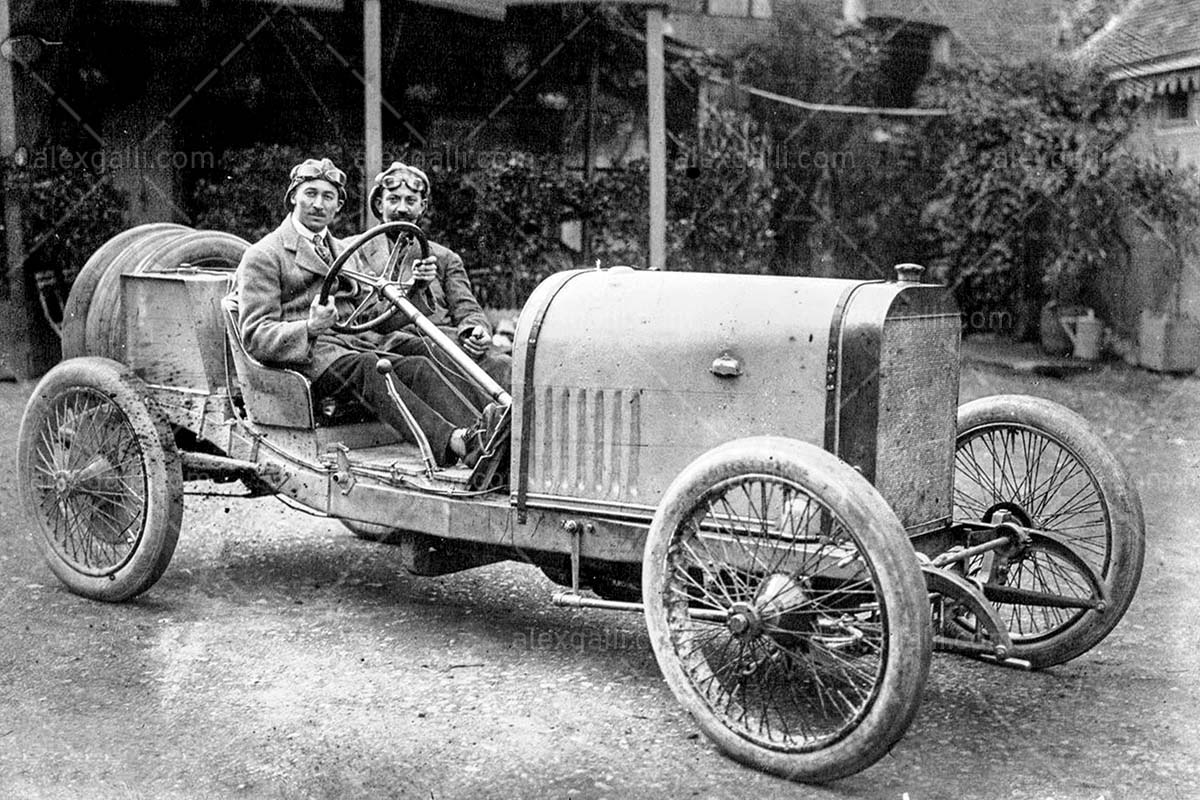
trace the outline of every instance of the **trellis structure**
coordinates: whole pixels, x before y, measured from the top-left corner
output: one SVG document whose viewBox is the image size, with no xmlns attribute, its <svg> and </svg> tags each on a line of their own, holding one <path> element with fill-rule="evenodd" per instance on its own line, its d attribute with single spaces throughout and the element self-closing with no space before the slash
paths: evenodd
<svg viewBox="0 0 1200 800">
<path fill-rule="evenodd" d="M 669 5 L 661 0 L 619 0 L 609 5 L 629 5 L 645 7 L 645 18 L 649 179 L 649 215 L 648 268 L 665 268 L 666 171 L 665 63 L 664 50 L 664 14 Z M 382 111 L 382 38 L 381 9 L 383 0 L 363 0 L 364 72 L 364 118 L 365 160 L 368 165 L 381 163 L 383 158 Z M 509 7 L 562 5 L 568 3 L 579 5 L 602 5 L 582 0 L 417 0 L 426 5 L 446 8 L 492 19 L 503 19 Z M 364 186 L 363 198 L 368 196 L 370 186 Z"/>
</svg>

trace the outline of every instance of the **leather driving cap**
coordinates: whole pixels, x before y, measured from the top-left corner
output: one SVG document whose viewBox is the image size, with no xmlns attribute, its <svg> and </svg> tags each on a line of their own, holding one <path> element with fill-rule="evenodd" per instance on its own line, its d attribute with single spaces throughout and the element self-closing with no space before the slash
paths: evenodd
<svg viewBox="0 0 1200 800">
<path fill-rule="evenodd" d="M 381 197 L 384 189 L 392 189 L 402 184 L 421 195 L 428 204 L 431 192 L 431 185 L 428 177 L 424 171 L 416 167 L 408 165 L 398 161 L 393 161 L 387 168 L 375 176 L 368 198 L 368 204 L 374 216 L 382 221 Z"/>
<path fill-rule="evenodd" d="M 299 185 L 310 180 L 323 179 L 334 185 L 338 192 L 339 199 L 344 202 L 347 196 L 345 185 L 346 181 L 346 174 L 340 169 L 328 158 L 308 159 L 293 167 L 290 173 L 290 182 L 284 198 L 286 205 L 290 205 L 292 194 Z"/>
</svg>

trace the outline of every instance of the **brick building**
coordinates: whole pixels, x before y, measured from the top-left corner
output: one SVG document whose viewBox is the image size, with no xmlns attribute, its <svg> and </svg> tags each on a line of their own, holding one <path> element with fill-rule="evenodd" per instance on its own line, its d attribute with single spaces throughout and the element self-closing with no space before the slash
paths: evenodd
<svg viewBox="0 0 1200 800">
<path fill-rule="evenodd" d="M 1126 146 L 1141 153 L 1200 167 L 1200 0 L 1133 0 L 1075 53 L 1080 60 L 1105 71 L 1121 93 L 1143 100 L 1140 124 Z M 1194 329 L 1200 320 L 1200 260 L 1194 252 L 1184 256 L 1182 267 L 1175 246 L 1136 220 L 1130 220 L 1126 238 L 1131 242 L 1133 269 L 1115 266 L 1102 276 L 1108 307 L 1104 309 L 1106 317 L 1115 330 L 1144 341 L 1148 316 L 1160 327 L 1163 316 L 1179 316 L 1184 331 L 1190 328 L 1195 345 L 1200 345 L 1200 333 Z"/>
<path fill-rule="evenodd" d="M 1103 69 L 1124 94 L 1145 99 L 1144 124 L 1133 144 L 1143 150 L 1178 154 L 1187 162 L 1200 165 L 1200 100 L 1200 0 L 1135 0 L 1107 26 L 1090 39 L 1079 51 L 1078 56 Z"/>
</svg>

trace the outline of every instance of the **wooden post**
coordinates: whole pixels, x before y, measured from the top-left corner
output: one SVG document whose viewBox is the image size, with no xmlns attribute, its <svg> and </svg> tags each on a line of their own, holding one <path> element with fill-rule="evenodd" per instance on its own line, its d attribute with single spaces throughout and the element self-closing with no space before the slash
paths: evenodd
<svg viewBox="0 0 1200 800">
<path fill-rule="evenodd" d="M 590 40 L 589 65 L 589 78 L 583 142 L 583 177 L 586 185 L 590 188 L 595 180 L 595 136 L 599 74 L 598 46 L 593 35 Z M 592 229 L 590 214 L 584 215 L 580 225 L 582 266 L 590 268 L 592 259 L 591 237 Z"/>
<path fill-rule="evenodd" d="M 4 343 L 0 348 L 0 378 L 31 377 L 29 311 L 26 301 L 26 291 L 20 207 L 10 187 L 5 186 L 3 193 L 3 216 L 5 236 L 5 273 L 0 284 L 0 338 Z M 8 58 L 0 57 L 0 159 L 10 160 L 17 148 L 16 101 L 12 63 Z M 10 0 L 0 0 L 0 43 L 10 37 Z"/>
<path fill-rule="evenodd" d="M 665 269 L 666 186 L 665 143 L 666 136 L 665 119 L 664 12 L 660 6 L 647 9 L 646 27 L 649 181 L 649 229 L 648 266 L 652 269 Z"/>
<path fill-rule="evenodd" d="M 363 0 L 364 70 L 364 121 L 365 139 L 363 173 L 363 198 L 361 214 L 361 228 L 371 227 L 373 220 L 368 203 L 372 178 L 382 168 L 383 154 L 382 119 L 381 16 L 381 0 Z"/>
</svg>

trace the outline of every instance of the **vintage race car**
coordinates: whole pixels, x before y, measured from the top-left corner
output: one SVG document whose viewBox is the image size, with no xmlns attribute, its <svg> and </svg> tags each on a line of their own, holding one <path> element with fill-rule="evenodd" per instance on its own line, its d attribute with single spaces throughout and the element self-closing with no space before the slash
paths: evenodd
<svg viewBox="0 0 1200 800">
<path fill-rule="evenodd" d="M 961 316 L 945 288 L 919 282 L 919 269 L 903 264 L 893 282 L 686 273 L 613 267 L 556 273 L 538 287 L 521 313 L 514 340 L 514 383 L 510 396 L 411 306 L 404 275 L 364 273 L 353 258 L 360 244 L 402 223 L 368 231 L 331 266 L 326 292 L 347 276 L 371 288 L 383 306 L 364 304 L 342 327 L 371 327 L 391 308 L 413 316 L 432 342 L 506 409 L 508 423 L 475 468 L 438 468 L 419 434 L 403 436 L 354 409 L 333 409 L 315 400 L 303 374 L 258 363 L 239 345 L 236 316 L 222 303 L 245 242 L 227 234 L 162 225 L 136 227 L 107 243 L 84 267 L 69 299 L 63 329 L 64 359 L 38 383 L 22 419 L 19 454 L 22 500 L 49 566 L 71 591 L 96 600 L 121 601 L 149 589 L 168 567 L 180 530 L 184 481 L 243 482 L 250 496 L 273 495 L 340 520 L 357 535 L 397 545 L 412 573 L 433 576 L 514 557 L 535 564 L 564 587 L 554 603 L 644 612 L 656 658 L 673 693 L 724 752 L 747 765 L 802 781 L 827 781 L 871 766 L 905 733 L 919 705 L 933 650 L 950 651 L 1013 666 L 1047 668 L 1083 654 L 1112 631 L 1133 598 L 1144 557 L 1144 523 L 1137 492 L 1121 466 L 1077 414 L 1039 398 L 997 395 L 957 407 Z"/>
</svg>

